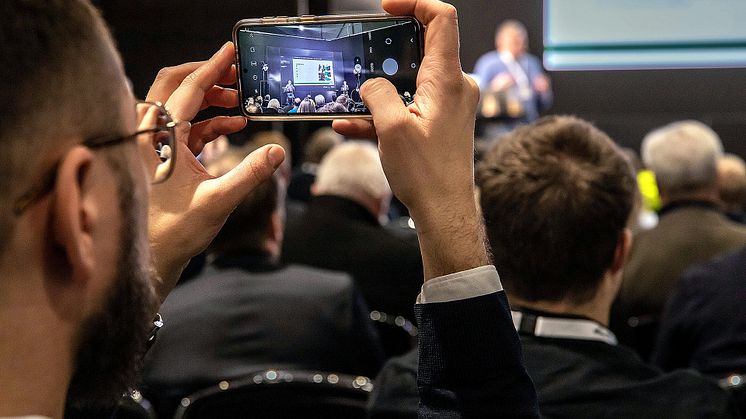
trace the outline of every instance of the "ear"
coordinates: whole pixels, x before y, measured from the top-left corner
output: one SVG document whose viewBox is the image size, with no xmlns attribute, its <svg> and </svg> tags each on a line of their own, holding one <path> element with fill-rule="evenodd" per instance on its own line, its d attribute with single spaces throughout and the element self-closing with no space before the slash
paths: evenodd
<svg viewBox="0 0 746 419">
<path fill-rule="evenodd" d="M 616 273 L 620 271 L 624 265 L 631 248 L 632 242 L 632 234 L 631 229 L 625 228 L 617 244 L 612 264 L 610 268 L 611 273 Z"/>
<path fill-rule="evenodd" d="M 91 169 L 94 156 L 90 150 L 82 146 L 75 146 L 63 156 L 57 171 L 56 182 L 52 200 L 52 226 L 53 241 L 57 248 L 61 249 L 61 256 L 65 258 L 69 272 L 65 274 L 65 278 L 77 281 L 87 281 L 92 274 L 95 263 L 95 257 L 91 232 L 91 224 L 92 210 L 85 205 L 85 197 L 86 179 Z"/>
</svg>

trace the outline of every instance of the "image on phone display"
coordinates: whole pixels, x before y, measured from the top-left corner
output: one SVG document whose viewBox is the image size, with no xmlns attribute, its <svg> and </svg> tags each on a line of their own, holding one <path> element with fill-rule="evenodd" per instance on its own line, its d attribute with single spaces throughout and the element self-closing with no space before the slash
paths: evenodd
<svg viewBox="0 0 746 419">
<path fill-rule="evenodd" d="M 249 117 L 330 117 L 371 115 L 360 97 L 360 87 L 368 78 L 385 77 L 393 83 L 403 101 L 408 104 L 413 100 L 421 56 L 420 24 L 412 18 L 391 18 L 385 20 L 335 21 L 283 24 L 239 24 L 235 31 L 238 54 L 239 87 L 242 112 Z"/>
</svg>

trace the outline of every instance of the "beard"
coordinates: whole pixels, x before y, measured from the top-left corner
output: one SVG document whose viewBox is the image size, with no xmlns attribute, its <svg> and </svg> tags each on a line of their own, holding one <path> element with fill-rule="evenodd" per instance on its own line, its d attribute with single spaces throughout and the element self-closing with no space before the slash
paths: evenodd
<svg viewBox="0 0 746 419">
<path fill-rule="evenodd" d="M 67 406 L 75 409 L 106 408 L 115 406 L 125 392 L 133 386 L 141 367 L 158 302 L 152 283 L 154 274 L 149 263 L 145 223 L 147 219 L 146 208 L 135 193 L 133 179 L 120 162 L 109 161 L 119 179 L 120 210 L 123 215 L 123 222 L 120 234 L 120 255 L 114 281 L 100 311 L 86 320 L 81 326 L 75 369 L 67 394 Z"/>
</svg>

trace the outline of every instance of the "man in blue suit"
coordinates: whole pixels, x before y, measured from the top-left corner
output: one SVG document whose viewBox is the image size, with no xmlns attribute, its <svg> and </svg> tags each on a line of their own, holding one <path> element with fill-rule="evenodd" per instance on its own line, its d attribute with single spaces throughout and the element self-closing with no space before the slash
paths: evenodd
<svg viewBox="0 0 746 419">
<path fill-rule="evenodd" d="M 484 95 L 502 94 L 506 100 L 506 108 L 501 112 L 501 116 L 513 118 L 510 120 L 488 125 L 486 134 L 491 137 L 508 131 L 520 124 L 531 122 L 538 119 L 540 112 L 551 107 L 553 99 L 550 80 L 544 72 L 540 59 L 527 52 L 528 39 L 527 30 L 523 24 L 515 20 L 507 20 L 498 27 L 495 36 L 496 49 L 481 56 L 475 66 L 474 73 L 478 76 L 480 89 Z"/>
</svg>

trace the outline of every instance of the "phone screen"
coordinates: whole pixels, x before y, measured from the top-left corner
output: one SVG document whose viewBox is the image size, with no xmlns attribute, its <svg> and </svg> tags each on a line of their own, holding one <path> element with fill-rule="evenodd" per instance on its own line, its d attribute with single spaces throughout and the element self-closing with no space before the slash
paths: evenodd
<svg viewBox="0 0 746 419">
<path fill-rule="evenodd" d="M 413 18 L 392 18 L 383 19 L 281 24 L 246 24 L 238 27 L 235 32 L 238 51 L 238 68 L 241 106 L 245 115 L 268 117 L 276 115 L 288 117 L 307 117 L 312 114 L 318 117 L 333 117 L 370 114 L 361 99 L 360 88 L 367 78 L 385 77 L 395 85 L 403 102 L 410 103 L 415 92 L 416 79 L 421 60 L 420 24 Z"/>
</svg>

